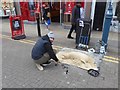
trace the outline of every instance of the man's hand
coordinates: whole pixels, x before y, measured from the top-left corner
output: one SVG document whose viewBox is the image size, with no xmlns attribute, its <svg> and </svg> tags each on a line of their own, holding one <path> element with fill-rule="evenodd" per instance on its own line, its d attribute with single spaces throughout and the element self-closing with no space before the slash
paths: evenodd
<svg viewBox="0 0 120 90">
<path fill-rule="evenodd" d="M 75 26 L 75 23 L 73 21 L 72 25 Z"/>
<path fill-rule="evenodd" d="M 55 66 L 56 66 L 61 63 L 59 60 L 55 62 Z"/>
<path fill-rule="evenodd" d="M 62 63 L 58 60 L 58 61 L 55 62 L 58 64 Z"/>
<path fill-rule="evenodd" d="M 43 16 L 42 19 L 43 20 L 44 20 Z"/>
</svg>

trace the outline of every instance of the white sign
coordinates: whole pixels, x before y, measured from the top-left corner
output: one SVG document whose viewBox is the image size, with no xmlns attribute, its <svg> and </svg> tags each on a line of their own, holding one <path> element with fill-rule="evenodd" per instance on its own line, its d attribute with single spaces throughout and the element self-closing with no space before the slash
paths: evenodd
<svg viewBox="0 0 120 90">
<path fill-rule="evenodd" d="M 81 19 L 79 22 L 79 26 L 84 27 L 84 23 Z"/>
<path fill-rule="evenodd" d="M 19 22 L 17 21 L 15 21 L 14 27 L 17 28 L 19 27 Z"/>
</svg>

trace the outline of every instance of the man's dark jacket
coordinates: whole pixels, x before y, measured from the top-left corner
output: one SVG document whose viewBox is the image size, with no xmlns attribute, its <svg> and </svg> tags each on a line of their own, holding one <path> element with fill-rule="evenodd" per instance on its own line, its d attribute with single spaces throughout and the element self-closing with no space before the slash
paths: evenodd
<svg viewBox="0 0 120 90">
<path fill-rule="evenodd" d="M 47 17 L 48 12 L 50 12 L 48 7 L 46 10 L 44 7 L 43 10 L 43 16 L 44 20 L 48 21 L 47 20 L 51 18 Z"/>
<path fill-rule="evenodd" d="M 58 59 L 55 54 L 52 47 L 52 44 L 49 39 L 48 35 L 46 35 L 44 36 L 39 39 L 38 40 L 34 46 L 32 50 L 32 54 L 31 52 L 32 56 L 32 59 L 37 60 L 41 58 L 45 53 L 48 53 L 51 59 L 56 60 L 54 61 L 58 61 Z"/>
<path fill-rule="evenodd" d="M 72 18 L 71 23 L 74 24 L 76 23 L 77 19 L 79 19 L 81 17 L 80 14 L 80 7 L 76 6 L 75 5 L 72 11 Z"/>
</svg>

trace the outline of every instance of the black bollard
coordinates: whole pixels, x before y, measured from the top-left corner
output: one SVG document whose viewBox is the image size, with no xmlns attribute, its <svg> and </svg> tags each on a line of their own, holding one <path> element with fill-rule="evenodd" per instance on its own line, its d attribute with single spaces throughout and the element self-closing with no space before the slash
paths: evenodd
<svg viewBox="0 0 120 90">
<path fill-rule="evenodd" d="M 39 18 L 40 20 L 39 13 L 36 13 L 37 26 L 38 34 L 39 37 L 41 37 L 41 33 L 40 24 Z"/>
</svg>

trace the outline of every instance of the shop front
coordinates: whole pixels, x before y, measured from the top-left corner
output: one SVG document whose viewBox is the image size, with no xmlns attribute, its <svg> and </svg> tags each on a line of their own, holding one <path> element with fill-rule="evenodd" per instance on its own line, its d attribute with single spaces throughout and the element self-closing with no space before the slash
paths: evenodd
<svg viewBox="0 0 120 90">
<path fill-rule="evenodd" d="M 59 1 L 61 2 L 56 2 L 52 0 L 48 0 L 49 8 L 50 6 L 51 20 L 52 22 L 56 22 L 61 24 L 64 23 L 69 23 L 71 22 L 71 18 L 72 10 L 76 3 L 75 0 L 65 0 L 65 2 Z M 20 2 L 20 6 L 21 14 L 23 18 L 23 20 L 34 21 L 35 21 L 35 13 L 37 6 L 38 8 L 38 3 L 39 3 L 40 12 L 41 18 L 43 14 L 43 13 L 42 9 L 45 2 L 43 1 L 45 0 L 41 0 L 41 2 L 38 2 L 36 0 L 30 0 L 28 3 L 27 0 L 24 2 Z M 82 4 L 83 9 L 85 5 L 84 4 L 84 0 L 82 3 Z"/>
<path fill-rule="evenodd" d="M 32 0 L 29 2 L 20 2 L 20 5 L 21 15 L 23 19 L 23 20 L 34 21 L 35 21 L 35 10 L 36 10 L 35 6 L 35 2 Z"/>
<path fill-rule="evenodd" d="M 11 15 L 15 15 L 16 13 L 15 12 L 15 8 L 13 2 L 13 0 L 1 0 L 0 5 L 0 17 L 9 17 Z"/>
</svg>

